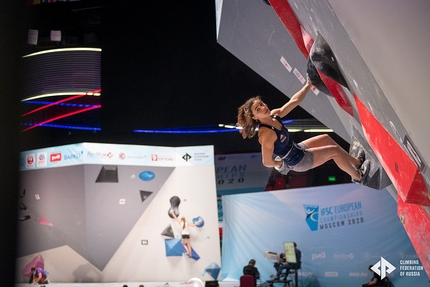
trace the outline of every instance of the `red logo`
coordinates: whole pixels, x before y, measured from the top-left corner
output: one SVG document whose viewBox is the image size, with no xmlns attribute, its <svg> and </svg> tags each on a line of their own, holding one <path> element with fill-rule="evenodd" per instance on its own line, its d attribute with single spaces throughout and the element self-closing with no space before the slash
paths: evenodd
<svg viewBox="0 0 430 287">
<path fill-rule="evenodd" d="M 60 153 L 53 153 L 51 154 L 50 155 L 50 162 L 57 162 L 62 160 L 62 154 Z"/>
<path fill-rule="evenodd" d="M 110 151 L 107 155 L 108 158 L 112 158 L 113 156 L 113 155 Z"/>
<path fill-rule="evenodd" d="M 125 153 L 120 153 L 119 156 L 120 159 L 125 159 L 126 157 Z"/>
<path fill-rule="evenodd" d="M 27 158 L 27 163 L 28 165 L 32 165 L 34 163 L 34 159 L 33 155 L 28 155 Z"/>
</svg>

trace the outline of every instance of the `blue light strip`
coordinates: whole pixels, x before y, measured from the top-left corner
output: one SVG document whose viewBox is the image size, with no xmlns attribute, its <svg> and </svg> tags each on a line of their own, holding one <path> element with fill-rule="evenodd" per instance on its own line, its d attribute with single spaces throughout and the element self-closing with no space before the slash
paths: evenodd
<svg viewBox="0 0 430 287">
<path fill-rule="evenodd" d="M 174 128 L 168 129 L 150 130 L 146 130 L 138 129 L 140 130 L 135 130 L 132 132 L 139 133 L 144 133 L 165 134 L 195 134 L 216 133 L 226 133 L 239 132 L 239 129 L 233 128 L 219 129 L 215 129 L 211 126 L 206 129 L 190 128 Z M 282 121 L 284 125 L 285 124 L 292 123 L 296 121 L 293 119 L 289 119 L 291 120 L 286 120 Z"/>
<path fill-rule="evenodd" d="M 236 129 L 205 129 L 207 130 L 197 129 L 194 130 L 190 129 L 164 129 L 162 130 L 135 130 L 132 132 L 139 133 L 143 133 L 164 134 L 197 134 L 218 133 L 223 133 L 238 132 L 238 130 Z"/>
<path fill-rule="evenodd" d="M 228 133 L 239 132 L 239 129 L 231 128 L 227 128 L 223 129 L 219 128 L 213 128 L 216 126 L 207 126 L 207 128 L 197 127 L 185 127 L 165 129 L 156 129 L 152 130 L 146 129 L 137 129 L 132 131 L 135 133 L 162 134 L 205 134 L 224 133 Z M 77 126 L 70 125 L 50 124 L 44 124 L 40 126 L 47 127 L 65 129 L 83 130 L 98 131 L 102 131 L 101 127 Z M 63 103 L 59 106 L 73 106 L 86 107 L 93 106 L 95 105 L 81 104 L 73 104 Z M 36 101 L 32 101 L 30 102 L 26 102 L 26 104 L 35 104 L 44 105 L 49 104 L 52 102 Z M 285 124 L 291 123 L 295 122 L 295 119 L 281 121 Z M 24 124 L 22 125 L 28 126 L 32 126 L 32 124 Z"/>
<path fill-rule="evenodd" d="M 56 104 L 53 106 L 75 107 L 86 107 L 97 106 L 94 104 L 83 104 L 71 103 L 63 102 L 61 103 Z M 42 101 L 27 101 L 29 102 L 25 102 L 25 104 L 29 104 L 44 105 L 48 105 L 53 103 L 54 102 Z"/>
<path fill-rule="evenodd" d="M 66 129 L 83 130 L 100 131 L 101 129 L 100 127 L 96 127 L 78 126 L 65 125 L 53 124 L 43 124 L 39 126 L 42 127 L 46 127 L 55 128 Z M 22 124 L 25 126 L 32 126 L 32 124 Z"/>
</svg>

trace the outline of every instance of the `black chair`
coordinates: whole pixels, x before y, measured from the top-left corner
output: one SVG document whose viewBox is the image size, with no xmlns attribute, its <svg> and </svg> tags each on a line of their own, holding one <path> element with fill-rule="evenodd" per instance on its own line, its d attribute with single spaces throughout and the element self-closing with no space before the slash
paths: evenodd
<svg viewBox="0 0 430 287">
<path fill-rule="evenodd" d="M 291 269 L 289 271 L 287 275 L 287 273 L 283 271 L 280 276 L 282 279 L 282 276 L 284 276 L 282 281 L 286 282 L 285 283 L 284 286 L 288 286 L 287 285 L 290 287 L 293 280 L 289 280 L 288 277 L 289 275 L 293 275 L 294 273 L 294 277 L 295 287 L 298 287 L 298 270 L 301 269 L 301 262 L 297 262 L 299 263 L 295 263 L 291 264 L 293 265 Z"/>
</svg>

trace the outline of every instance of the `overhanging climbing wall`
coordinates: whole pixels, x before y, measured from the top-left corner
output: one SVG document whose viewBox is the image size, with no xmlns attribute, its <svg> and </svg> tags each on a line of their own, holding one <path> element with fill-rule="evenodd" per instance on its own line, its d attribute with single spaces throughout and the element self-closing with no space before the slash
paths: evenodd
<svg viewBox="0 0 430 287">
<path fill-rule="evenodd" d="M 400 0 L 390 1 L 339 1 L 335 0 L 301 1 L 269 0 L 271 5 L 267 5 L 265 1 L 243 1 L 223 2 L 219 28 L 218 40 L 220 44 L 289 97 L 303 86 L 310 62 L 316 69 L 318 80 L 317 90 L 309 93 L 301 107 L 349 142 L 355 142 L 366 149 L 366 156 L 372 161 L 375 187 L 379 189 L 386 186 L 397 200 L 399 216 L 428 274 L 430 270 L 430 203 L 429 195 L 430 175 L 429 167 L 430 151 L 427 146 L 430 140 L 430 130 L 425 126 L 429 121 L 430 98 L 426 95 L 427 81 L 425 77 L 430 60 L 425 56 L 430 42 L 430 37 L 426 30 L 430 23 L 428 16 L 430 3 L 424 0 L 414 1 L 413 5 Z"/>
</svg>

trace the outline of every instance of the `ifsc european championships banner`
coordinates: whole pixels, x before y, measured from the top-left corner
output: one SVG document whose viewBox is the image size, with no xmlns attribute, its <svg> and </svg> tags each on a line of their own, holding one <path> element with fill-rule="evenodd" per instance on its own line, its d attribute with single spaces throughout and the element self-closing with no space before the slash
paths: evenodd
<svg viewBox="0 0 430 287">
<path fill-rule="evenodd" d="M 302 254 L 302 267 L 299 271 L 299 286 L 359 286 L 371 280 L 373 273 L 367 269 L 371 265 L 391 279 L 395 287 L 428 286 L 428 277 L 397 215 L 397 203 L 386 189 L 379 191 L 355 184 L 342 184 L 329 186 L 223 196 L 223 213 L 224 219 L 222 263 L 222 281 L 238 280 L 242 274 L 242 269 L 251 258 L 255 259 L 263 281 L 270 279 L 270 275 L 276 274 L 273 260 L 263 257 L 266 251 L 283 253 L 283 243 L 294 241 Z"/>
<path fill-rule="evenodd" d="M 261 153 L 246 153 L 242 154 L 216 155 L 215 158 L 216 185 L 218 195 L 224 195 L 238 193 L 262 191 L 265 190 L 269 177 L 273 169 L 265 167 L 262 163 Z"/>
</svg>

